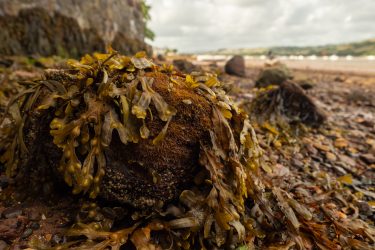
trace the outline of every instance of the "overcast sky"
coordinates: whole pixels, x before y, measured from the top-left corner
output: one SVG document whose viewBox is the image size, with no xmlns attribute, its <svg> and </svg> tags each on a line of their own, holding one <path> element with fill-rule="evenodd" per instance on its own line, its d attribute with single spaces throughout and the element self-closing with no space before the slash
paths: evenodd
<svg viewBox="0 0 375 250">
<path fill-rule="evenodd" d="M 151 13 L 152 19 L 149 26 L 156 34 L 156 39 L 152 44 L 158 47 L 176 48 L 181 52 L 196 52 L 212 50 L 223 48 L 247 48 L 292 45 L 290 46 L 318 45 L 331 44 L 361 40 L 375 37 L 375 0 L 146 0 L 152 6 Z"/>
</svg>

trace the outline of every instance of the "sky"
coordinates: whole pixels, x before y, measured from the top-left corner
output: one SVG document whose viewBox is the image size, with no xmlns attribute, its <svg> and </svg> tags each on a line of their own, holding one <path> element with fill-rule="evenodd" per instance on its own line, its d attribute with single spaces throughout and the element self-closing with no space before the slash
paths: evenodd
<svg viewBox="0 0 375 250">
<path fill-rule="evenodd" d="M 198 52 L 211 51 L 223 48 L 250 48 L 280 46 L 298 46 L 335 44 L 375 38 L 375 0 L 145 0 L 151 7 L 151 20 L 148 26 L 156 33 L 156 38 L 151 44 L 157 47 L 163 48 L 167 47 L 176 49 L 180 52 Z"/>
</svg>

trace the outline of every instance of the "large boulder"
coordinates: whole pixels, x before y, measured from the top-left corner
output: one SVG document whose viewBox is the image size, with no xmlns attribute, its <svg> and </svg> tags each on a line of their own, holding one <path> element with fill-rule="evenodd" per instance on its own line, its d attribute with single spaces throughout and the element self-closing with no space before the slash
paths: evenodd
<svg viewBox="0 0 375 250">
<path fill-rule="evenodd" d="M 54 55 L 78 57 L 86 53 L 105 50 L 106 45 L 112 44 L 115 49 L 125 53 L 134 53 L 141 50 L 148 50 L 148 46 L 144 42 L 144 19 L 141 8 L 141 1 L 137 0 L 124 1 L 120 0 L 100 0 L 96 1 L 86 0 L 77 1 L 71 0 L 37 0 L 33 1 L 23 0 L 1 0 L 0 5 L 0 50 L 0 54 L 7 55 L 40 55 L 45 56 Z"/>
<path fill-rule="evenodd" d="M 228 74 L 243 77 L 246 75 L 245 68 L 245 61 L 243 56 L 241 56 L 237 55 L 233 57 L 225 64 L 225 72 Z"/>
<path fill-rule="evenodd" d="M 69 185 L 75 195 L 89 196 L 94 202 L 98 198 L 108 204 L 113 204 L 135 211 L 124 221 L 134 229 L 144 222 L 155 225 L 146 230 L 158 233 L 154 238 L 160 239 L 161 249 L 180 249 L 182 242 L 186 242 L 191 250 L 206 246 L 210 250 L 229 244 L 237 247 L 245 241 L 246 206 L 247 190 L 251 190 L 253 169 L 247 166 L 248 162 L 257 167 L 259 159 L 255 152 L 260 152 L 251 126 L 246 114 L 236 107 L 223 90 L 219 81 L 214 75 L 207 73 L 189 76 L 157 66 L 140 53 L 132 58 L 113 53 L 87 55 L 79 61 L 67 61 L 71 68 L 63 70 L 49 70 L 44 78 L 30 83 L 22 97 L 11 103 L 5 119 L 0 119 L 0 149 L 0 161 L 4 163 L 8 176 L 16 176 L 17 187 L 27 193 L 49 178 L 62 193 Z M 101 244 L 100 250 L 125 244 L 127 228 L 115 233 L 104 234 L 112 239 Z M 208 229 L 213 236 L 201 242 Z M 179 236 L 184 231 L 192 234 L 187 239 Z M 137 233 L 131 240 L 138 247 Z M 88 231 L 77 229 L 78 234 Z M 85 246 L 89 249 L 100 249 L 95 247 Z M 136 249 L 157 249 L 152 247 L 143 248 Z"/>
</svg>

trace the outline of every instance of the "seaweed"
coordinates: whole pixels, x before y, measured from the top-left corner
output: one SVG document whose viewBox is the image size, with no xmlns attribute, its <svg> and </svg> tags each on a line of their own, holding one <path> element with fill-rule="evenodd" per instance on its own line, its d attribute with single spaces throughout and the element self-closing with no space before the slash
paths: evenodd
<svg viewBox="0 0 375 250">
<path fill-rule="evenodd" d="M 110 49 L 108 54 L 87 55 L 79 61 L 69 60 L 70 70 L 48 71 L 44 79 L 33 82 L 9 104 L 6 117 L 2 120 L 0 128 L 7 135 L 0 142 L 1 161 L 5 162 L 8 175 L 14 175 L 22 168 L 27 167 L 28 152 L 33 152 L 27 129 L 32 121 L 32 117 L 49 116 L 50 123 L 48 128 L 51 142 L 61 154 L 57 162 L 59 173 L 75 194 L 96 203 L 102 191 L 105 178 L 116 181 L 109 173 L 114 167 L 110 162 L 110 151 L 116 146 L 121 154 L 127 154 L 128 146 L 138 145 L 144 152 L 163 146 L 165 151 L 158 151 L 160 158 L 148 160 L 169 160 L 168 156 L 177 154 L 175 147 L 183 143 L 168 135 L 179 135 L 181 139 L 193 133 L 198 139 L 198 144 L 191 160 L 196 166 L 187 165 L 194 174 L 175 198 L 156 203 L 144 201 L 152 207 L 132 205 L 132 211 L 122 219 L 109 218 L 99 206 L 81 206 L 88 214 L 87 218 L 78 217 L 75 224 L 66 232 L 69 242 L 55 247 L 59 249 L 118 249 L 122 246 L 132 245 L 139 249 L 198 249 L 233 248 L 306 249 L 317 247 L 323 249 L 338 249 L 342 246 L 369 250 L 374 243 L 375 233 L 373 228 L 357 218 L 349 218 L 342 211 L 348 204 L 335 205 L 335 193 L 343 194 L 341 200 L 346 201 L 352 197 L 338 180 L 327 183 L 328 177 L 319 172 L 310 177 L 325 191 L 323 195 L 311 182 L 298 182 L 291 185 L 287 181 L 276 187 L 269 179 L 263 148 L 251 121 L 246 113 L 235 105 L 222 88 L 222 84 L 213 74 L 196 72 L 185 75 L 168 66 L 158 66 L 145 57 L 145 53 L 139 53 L 132 57 L 123 56 Z M 153 192 L 161 178 L 155 169 L 150 168 L 152 177 L 146 191 Z M 29 243 L 31 248 L 50 249 L 53 245 L 40 239 L 32 238 Z M 276 137 L 280 131 L 269 124 L 264 127 Z M 188 125 L 182 114 L 200 125 L 195 127 Z M 192 113 L 182 113 L 187 110 L 195 110 L 200 121 L 193 120 Z M 139 163 L 138 169 L 148 168 Z M 185 128 L 196 128 L 186 132 Z M 175 183 L 174 189 L 181 188 Z"/>
</svg>

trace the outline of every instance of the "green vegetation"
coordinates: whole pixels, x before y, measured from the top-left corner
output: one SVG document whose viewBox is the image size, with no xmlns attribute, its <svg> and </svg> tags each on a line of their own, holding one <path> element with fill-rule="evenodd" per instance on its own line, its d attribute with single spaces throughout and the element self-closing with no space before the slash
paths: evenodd
<svg viewBox="0 0 375 250">
<path fill-rule="evenodd" d="M 252 55 L 257 56 L 267 54 L 269 50 L 272 50 L 273 54 L 278 56 L 299 55 L 307 56 L 312 55 L 323 56 L 328 55 L 348 56 L 346 55 L 358 56 L 375 55 L 375 39 L 372 39 L 359 42 L 335 45 L 313 46 L 300 47 L 294 46 L 277 47 L 265 48 L 255 48 L 233 49 L 222 49 L 211 53 L 218 54 L 228 55 L 233 54 L 248 55 Z"/>
<path fill-rule="evenodd" d="M 145 3 L 147 2 L 143 1 L 142 0 L 141 5 L 142 13 L 144 18 L 145 28 L 145 37 L 151 40 L 154 40 L 155 36 L 155 33 L 147 27 L 147 22 L 151 20 L 151 16 L 150 16 L 149 12 L 151 8 L 151 6 Z"/>
</svg>

